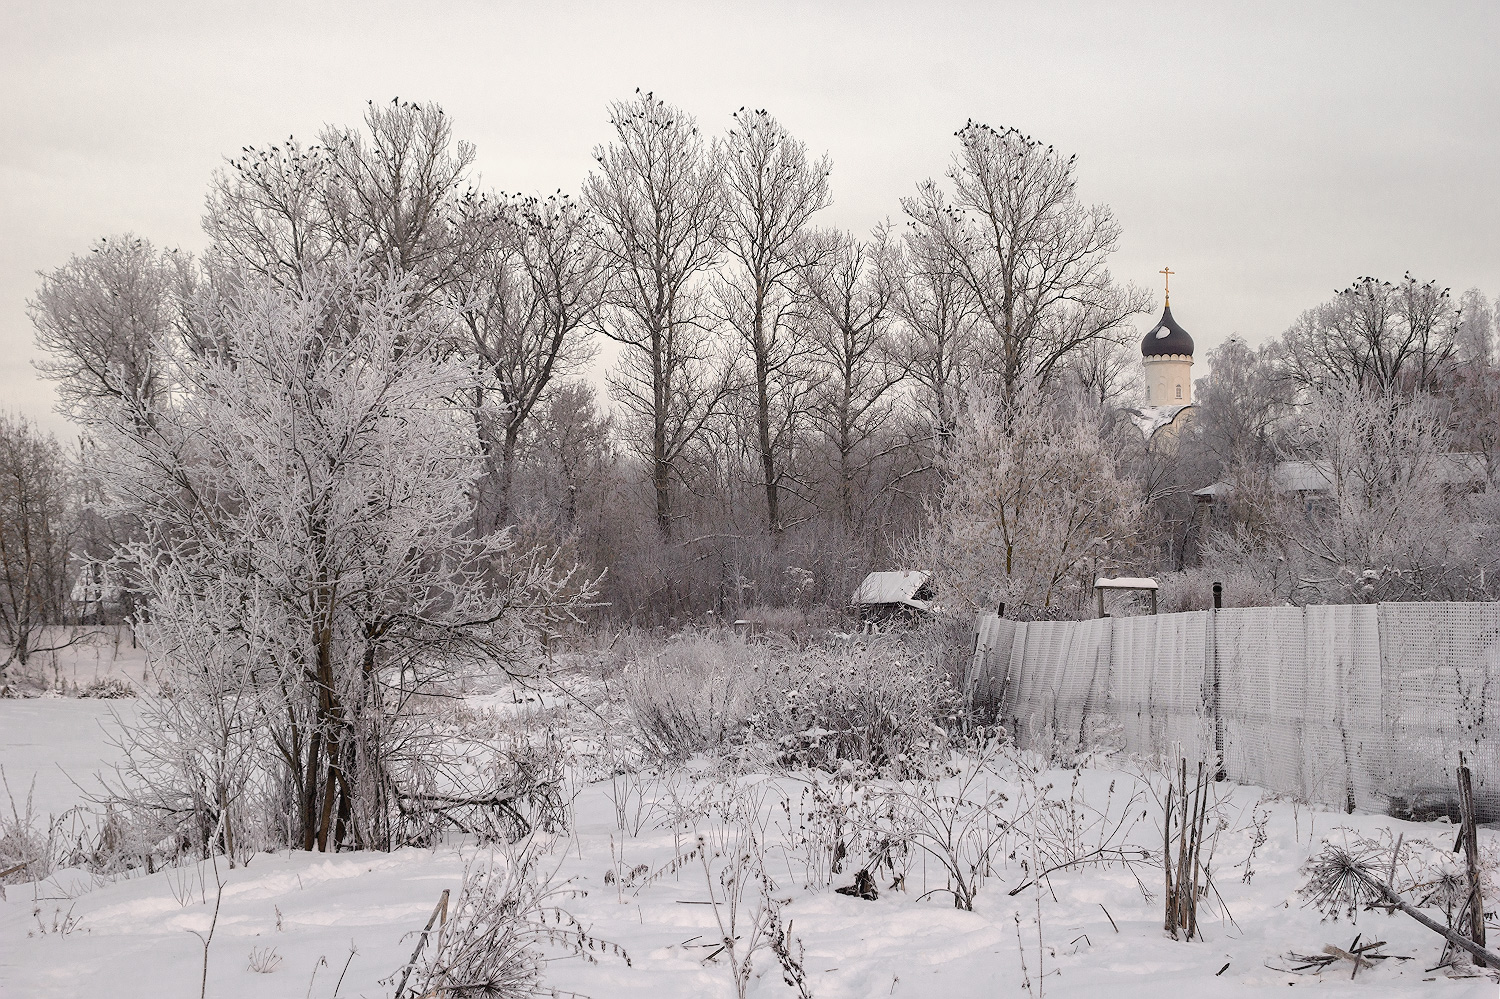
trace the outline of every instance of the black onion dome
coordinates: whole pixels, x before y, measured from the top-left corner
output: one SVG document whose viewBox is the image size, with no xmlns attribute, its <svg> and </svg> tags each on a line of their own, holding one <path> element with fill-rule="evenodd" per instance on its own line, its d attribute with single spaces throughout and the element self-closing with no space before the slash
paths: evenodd
<svg viewBox="0 0 1500 999">
<path fill-rule="evenodd" d="M 1174 319 L 1167 305 L 1158 324 L 1147 333 L 1142 343 L 1141 351 L 1144 357 L 1172 355 L 1193 355 L 1194 345 L 1192 338 Z"/>
</svg>

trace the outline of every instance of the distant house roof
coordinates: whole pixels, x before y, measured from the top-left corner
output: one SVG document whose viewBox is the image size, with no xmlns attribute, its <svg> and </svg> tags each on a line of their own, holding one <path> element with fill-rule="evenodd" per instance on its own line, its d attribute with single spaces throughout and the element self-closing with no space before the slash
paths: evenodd
<svg viewBox="0 0 1500 999">
<path fill-rule="evenodd" d="M 1333 487 L 1333 474 L 1329 461 L 1319 460 L 1291 460 L 1279 462 L 1272 468 L 1271 486 L 1279 494 L 1328 492 Z M 1468 452 L 1455 452 L 1439 455 L 1433 473 L 1437 481 L 1445 485 L 1474 485 L 1483 483 L 1486 478 L 1486 466 L 1482 454 Z M 1229 482 L 1220 481 L 1193 492 L 1201 501 L 1210 501 L 1228 494 L 1233 488 Z"/>
<path fill-rule="evenodd" d="M 901 604 L 928 611 L 932 605 L 932 595 L 927 585 L 931 577 L 931 572 L 917 570 L 902 571 L 882 571 L 870 573 L 855 590 L 851 600 L 851 605 L 860 606 Z"/>
<path fill-rule="evenodd" d="M 1272 487 L 1279 493 L 1314 492 L 1326 491 L 1332 487 L 1333 482 L 1329 463 L 1324 460 L 1307 461 L 1297 460 L 1277 462 L 1272 471 Z"/>
</svg>

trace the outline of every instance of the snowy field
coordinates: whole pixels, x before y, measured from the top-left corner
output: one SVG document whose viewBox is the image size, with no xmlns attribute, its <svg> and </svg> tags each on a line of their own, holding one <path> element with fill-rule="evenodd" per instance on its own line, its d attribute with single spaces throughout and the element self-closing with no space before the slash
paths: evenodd
<svg viewBox="0 0 1500 999">
<path fill-rule="evenodd" d="M 815 774 L 732 777 L 702 760 L 669 771 L 570 784 L 572 829 L 509 848 L 460 843 L 391 853 L 263 854 L 233 871 L 220 861 L 223 896 L 207 959 L 208 996 L 385 996 L 444 888 L 457 894 L 466 864 L 503 865 L 528 846 L 557 892 L 552 899 L 602 942 L 583 959 L 556 947 L 545 973 L 550 988 L 597 997 L 733 996 L 734 990 L 709 894 L 710 877 L 692 851 L 701 836 L 709 852 L 731 856 L 742 830 L 720 819 L 750 812 L 792 941 L 800 941 L 806 993 L 820 997 L 922 996 L 955 999 L 1028 994 L 1057 996 L 1242 995 L 1248 990 L 1283 994 L 1287 986 L 1362 995 L 1495 996 L 1497 986 L 1483 978 L 1454 979 L 1437 970 L 1441 940 L 1401 914 L 1360 913 L 1357 924 L 1324 921 L 1297 896 L 1302 865 L 1325 839 L 1389 834 L 1451 846 L 1452 826 L 1329 813 L 1261 795 L 1255 788 L 1221 786 L 1214 882 L 1223 901 L 1205 902 L 1204 941 L 1175 942 L 1162 931 L 1161 868 L 1144 863 L 1073 866 L 1011 896 L 1026 880 L 1028 844 L 1009 838 L 969 912 L 957 910 L 936 861 L 919 851 L 902 861 L 905 891 L 888 888 L 896 870 L 882 869 L 874 902 L 837 893 L 825 886 L 852 883 L 852 870 L 833 875 L 815 832 L 814 790 L 852 801 L 857 783 Z M 7 885 L 0 909 L 0 995 L 22 997 L 160 997 L 198 994 L 217 883 L 213 866 L 200 865 L 105 882 L 80 871 L 61 871 L 39 883 Z M 1124 848 L 1160 846 L 1160 777 L 1133 765 L 1030 773 L 995 762 L 968 794 L 1004 792 L 1013 807 L 1043 795 L 1055 804 L 1041 808 L 1052 847 L 1072 836 L 1076 854 L 1105 841 Z M 15 791 L 36 776 L 36 801 L 54 813 L 75 802 L 91 774 L 110 760 L 109 711 L 122 703 L 45 698 L 0 702 L 0 760 Z M 1351 978 L 1352 964 L 1338 961 L 1319 977 L 1287 973 L 1287 953 L 1318 954 L 1327 943 L 1347 947 L 1356 935 L 1386 941 L 1390 959 Z M 749 996 L 795 996 L 770 948 L 753 955 Z M 961 762 L 941 790 L 955 794 L 969 769 Z M 1486 853 L 1498 845 L 1486 829 Z"/>
</svg>

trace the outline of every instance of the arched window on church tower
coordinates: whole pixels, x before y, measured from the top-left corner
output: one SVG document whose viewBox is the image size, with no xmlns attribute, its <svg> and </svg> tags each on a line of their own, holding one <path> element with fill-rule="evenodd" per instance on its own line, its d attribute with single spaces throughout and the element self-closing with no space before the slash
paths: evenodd
<svg viewBox="0 0 1500 999">
<path fill-rule="evenodd" d="M 1176 399 L 1182 399 L 1183 396 L 1181 383 L 1176 386 Z"/>
</svg>

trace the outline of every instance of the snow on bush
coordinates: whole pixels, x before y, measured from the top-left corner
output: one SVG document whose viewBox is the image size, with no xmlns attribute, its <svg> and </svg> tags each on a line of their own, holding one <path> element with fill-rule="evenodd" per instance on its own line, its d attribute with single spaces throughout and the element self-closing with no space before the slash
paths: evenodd
<svg viewBox="0 0 1500 999">
<path fill-rule="evenodd" d="M 961 700 L 955 690 L 944 629 L 936 625 L 923 632 L 865 636 L 852 640 L 829 638 L 800 647 L 781 639 L 752 643 L 727 632 L 676 636 L 657 649 L 638 649 L 624 672 L 624 692 L 641 739 L 660 758 L 680 759 L 709 750 L 728 750 L 750 761 L 833 770 L 850 763 L 898 775 L 919 772 L 927 762 L 941 757 L 960 718 Z"/>
</svg>

